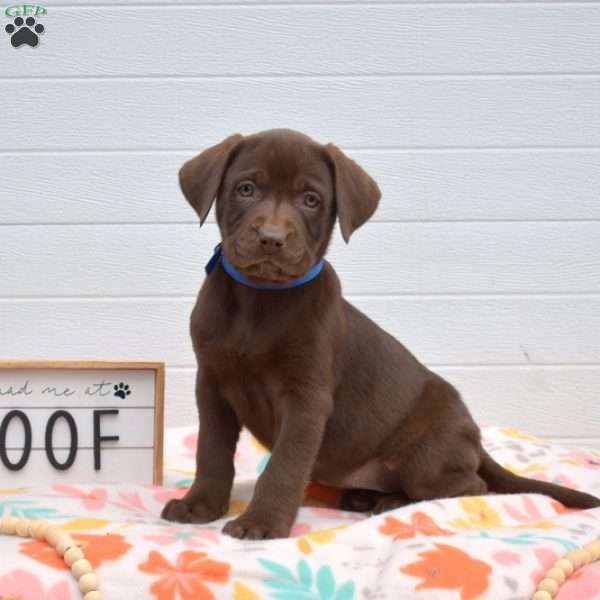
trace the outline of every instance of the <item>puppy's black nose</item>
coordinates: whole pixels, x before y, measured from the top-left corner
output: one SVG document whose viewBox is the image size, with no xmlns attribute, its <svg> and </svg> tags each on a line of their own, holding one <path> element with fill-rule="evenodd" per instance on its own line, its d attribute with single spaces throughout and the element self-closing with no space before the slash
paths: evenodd
<svg viewBox="0 0 600 600">
<path fill-rule="evenodd" d="M 280 251 L 284 245 L 286 236 L 284 231 L 280 227 L 273 225 L 262 225 L 258 230 L 258 239 L 263 251 L 271 254 Z"/>
</svg>

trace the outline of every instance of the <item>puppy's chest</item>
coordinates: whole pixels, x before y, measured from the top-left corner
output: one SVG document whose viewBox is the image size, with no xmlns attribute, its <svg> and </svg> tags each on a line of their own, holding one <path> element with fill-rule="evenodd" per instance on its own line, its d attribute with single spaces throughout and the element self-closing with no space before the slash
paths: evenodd
<svg viewBox="0 0 600 600">
<path fill-rule="evenodd" d="M 202 318 L 193 332 L 194 344 L 200 364 L 206 366 L 216 379 L 220 395 L 232 406 L 241 424 L 246 427 L 263 443 L 270 447 L 279 430 L 287 399 L 286 394 L 297 385 L 298 373 L 305 368 L 306 356 L 313 354 L 306 349 L 313 346 L 310 339 L 299 340 L 292 330 L 273 315 L 269 319 L 259 320 L 242 313 L 225 315 L 212 312 L 213 320 Z"/>
<path fill-rule="evenodd" d="M 266 445 L 270 446 L 279 428 L 283 408 L 279 382 L 282 376 L 277 367 L 277 360 L 269 353 L 258 354 L 232 350 L 231 348 L 213 347 L 206 357 L 206 364 L 210 364 L 212 372 L 216 377 L 219 394 L 233 409 L 240 423 L 247 428 Z"/>
</svg>

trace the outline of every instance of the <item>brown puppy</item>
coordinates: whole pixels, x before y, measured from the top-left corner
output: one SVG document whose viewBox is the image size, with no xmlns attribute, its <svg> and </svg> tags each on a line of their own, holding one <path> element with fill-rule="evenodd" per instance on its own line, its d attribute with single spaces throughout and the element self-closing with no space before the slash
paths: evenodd
<svg viewBox="0 0 600 600">
<path fill-rule="evenodd" d="M 215 264 L 202 286 L 191 319 L 191 335 L 198 363 L 196 391 L 200 422 L 196 480 L 184 498 L 167 503 L 162 517 L 174 521 L 201 523 L 221 518 L 227 511 L 234 473 L 233 456 L 241 426 L 247 427 L 273 454 L 257 484 L 254 496 L 245 513 L 226 524 L 224 531 L 235 537 L 256 539 L 288 536 L 309 480 L 346 489 L 344 507 L 380 512 L 412 501 L 473 494 L 531 492 L 545 493 L 571 507 L 598 507 L 600 499 L 552 484 L 517 477 L 500 467 L 481 447 L 479 431 L 455 388 L 421 364 L 406 348 L 342 298 L 338 279 L 330 263 L 309 283 L 286 289 L 282 287 L 309 271 L 325 254 L 337 216 L 345 240 L 374 214 L 381 194 L 375 182 L 356 164 L 333 145 L 321 145 L 301 134 L 286 130 L 274 130 L 247 137 L 235 134 L 185 164 L 179 174 L 183 192 L 203 223 L 215 198 L 225 260 Z M 227 264 L 246 280 L 244 285 L 224 270 Z M 251 286 L 278 286 L 283 289 L 256 289 Z"/>
</svg>

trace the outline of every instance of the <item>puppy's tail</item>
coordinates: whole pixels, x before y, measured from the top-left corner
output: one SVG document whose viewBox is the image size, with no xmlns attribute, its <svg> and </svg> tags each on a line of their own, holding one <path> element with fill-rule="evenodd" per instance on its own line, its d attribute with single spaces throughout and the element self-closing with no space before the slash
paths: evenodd
<svg viewBox="0 0 600 600">
<path fill-rule="evenodd" d="M 586 493 L 581 492 L 552 483 L 527 478 L 516 475 L 505 469 L 494 460 L 486 451 L 482 449 L 482 459 L 479 474 L 487 484 L 490 491 L 498 493 L 537 493 L 547 495 L 560 502 L 567 507 L 585 509 L 600 507 L 600 499 Z"/>
</svg>

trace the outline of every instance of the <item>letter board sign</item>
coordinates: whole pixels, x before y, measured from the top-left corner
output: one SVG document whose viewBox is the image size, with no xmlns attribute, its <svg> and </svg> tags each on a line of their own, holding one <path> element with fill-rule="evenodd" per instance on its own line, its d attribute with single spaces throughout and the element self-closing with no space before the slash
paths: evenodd
<svg viewBox="0 0 600 600">
<path fill-rule="evenodd" d="M 162 480 L 162 467 L 164 408 L 164 363 L 108 362 L 0 362 L 0 480 L 4 485 L 14 487 L 69 482 L 75 483 L 116 482 L 147 484 L 160 484 Z"/>
</svg>

